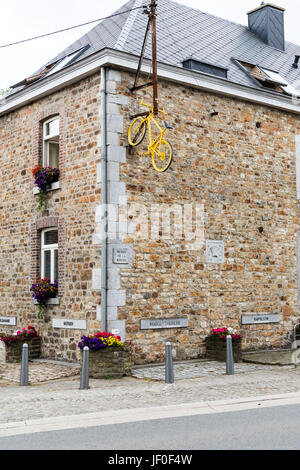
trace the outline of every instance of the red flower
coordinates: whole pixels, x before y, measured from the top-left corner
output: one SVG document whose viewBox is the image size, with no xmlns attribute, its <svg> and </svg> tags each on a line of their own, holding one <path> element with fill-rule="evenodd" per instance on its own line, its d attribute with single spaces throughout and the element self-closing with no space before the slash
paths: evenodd
<svg viewBox="0 0 300 470">
<path fill-rule="evenodd" d="M 36 165 L 32 170 L 32 173 L 35 178 L 36 176 L 42 168 L 40 165 Z"/>
</svg>

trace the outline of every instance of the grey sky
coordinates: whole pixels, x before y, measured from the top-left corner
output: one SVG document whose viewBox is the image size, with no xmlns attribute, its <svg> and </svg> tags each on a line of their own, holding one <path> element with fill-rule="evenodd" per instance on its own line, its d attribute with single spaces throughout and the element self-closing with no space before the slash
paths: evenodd
<svg viewBox="0 0 300 470">
<path fill-rule="evenodd" d="M 21 40 L 107 16 L 126 3 L 126 0 L 111 0 L 107 1 L 99 0 L 54 0 L 42 2 L 37 0 L 0 0 L 0 45 Z M 0 49 L 0 89 L 11 85 L 30 75 L 67 46 L 94 26 L 94 24 L 87 27 L 83 27 L 67 32 L 23 44 Z M 181 0 L 177 2 L 241 24 L 247 25 L 247 11 L 260 6 L 261 0 L 245 0 L 241 1 L 233 0 Z M 285 8 L 285 21 L 286 39 L 299 45 L 299 53 L 300 49 L 299 20 L 300 6 L 299 0 L 276 0 L 276 5 Z"/>
</svg>

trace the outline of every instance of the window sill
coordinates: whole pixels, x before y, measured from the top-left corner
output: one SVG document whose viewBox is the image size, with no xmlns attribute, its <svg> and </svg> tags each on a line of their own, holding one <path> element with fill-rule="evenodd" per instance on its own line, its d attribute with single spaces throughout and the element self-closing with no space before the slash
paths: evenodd
<svg viewBox="0 0 300 470">
<path fill-rule="evenodd" d="M 61 189 L 61 185 L 60 181 L 56 181 L 58 182 L 55 182 L 51 184 L 51 188 L 47 189 L 47 193 L 49 191 L 58 190 L 56 189 Z M 39 188 L 35 186 L 32 191 L 34 195 L 38 194 L 39 192 Z"/>
<path fill-rule="evenodd" d="M 56 298 L 51 298 L 46 301 L 46 304 L 49 305 L 59 305 L 60 303 L 60 298 L 58 297 L 54 297 Z M 36 305 L 38 305 L 38 304 L 37 300 L 34 299 L 33 303 Z"/>
</svg>

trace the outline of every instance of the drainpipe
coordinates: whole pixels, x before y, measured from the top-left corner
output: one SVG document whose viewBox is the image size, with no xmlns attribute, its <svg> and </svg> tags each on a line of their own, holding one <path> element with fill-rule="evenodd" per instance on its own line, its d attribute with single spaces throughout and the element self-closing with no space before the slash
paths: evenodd
<svg viewBox="0 0 300 470">
<path fill-rule="evenodd" d="M 101 125 L 102 139 L 101 162 L 101 196 L 102 212 L 101 216 L 102 230 L 103 238 L 102 236 L 101 257 L 102 257 L 101 264 L 101 319 L 100 317 L 102 331 L 107 331 L 107 242 L 108 228 L 107 213 L 108 215 L 107 206 L 108 202 L 107 179 L 107 101 L 106 78 L 106 68 L 102 66 L 101 71 Z"/>
</svg>

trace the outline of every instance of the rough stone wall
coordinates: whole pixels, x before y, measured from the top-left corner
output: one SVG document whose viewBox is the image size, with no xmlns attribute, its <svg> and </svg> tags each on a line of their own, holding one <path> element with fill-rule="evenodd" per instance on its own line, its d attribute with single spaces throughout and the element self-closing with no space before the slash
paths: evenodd
<svg viewBox="0 0 300 470">
<path fill-rule="evenodd" d="M 0 311 L 2 316 L 17 316 L 17 326 L 11 327 L 0 325 L 0 331 L 7 334 L 30 324 L 34 325 L 42 337 L 42 356 L 66 360 L 78 360 L 79 354 L 77 345 L 81 332 L 77 330 L 52 328 L 52 318 L 70 318 L 87 320 L 87 328 L 94 330 L 100 325 L 96 320 L 96 305 L 99 301 L 99 293 L 92 289 L 92 271 L 96 261 L 96 249 L 91 242 L 94 231 L 95 200 L 100 197 L 100 188 L 96 188 L 96 174 L 99 157 L 98 136 L 100 132 L 99 115 L 99 103 L 100 75 L 96 74 L 88 78 L 29 105 L 23 107 L 0 118 L 0 170 L 1 180 L 0 203 L 1 242 L 0 259 Z M 30 291 L 31 284 L 38 273 L 38 230 L 53 225 L 59 228 L 59 297 L 60 301 L 59 305 L 48 305 L 44 320 L 37 320 L 37 307 L 33 303 Z M 34 184 L 32 169 L 39 161 L 41 149 L 41 121 L 54 114 L 59 114 L 61 119 L 60 140 L 60 188 L 47 192 L 47 200 L 44 211 L 37 212 L 37 196 L 33 194 Z"/>
<path fill-rule="evenodd" d="M 298 222 L 295 155 L 295 135 L 300 134 L 299 120 L 297 116 L 258 105 L 202 92 L 193 88 L 160 81 L 159 88 L 160 105 L 164 105 L 168 114 L 165 119 L 175 128 L 166 134 L 174 149 L 174 160 L 168 172 L 158 174 L 152 166 L 150 157 L 144 157 L 148 136 L 137 149 L 129 150 L 127 142 L 127 132 L 131 115 L 144 109 L 139 104 L 142 99 L 151 104 L 151 89 L 130 96 L 127 87 L 133 83 L 133 75 L 111 71 L 108 75 L 108 146 L 109 202 L 116 210 L 109 222 L 109 245 L 111 249 L 117 243 L 133 247 L 131 266 L 109 266 L 108 317 L 109 328 L 120 328 L 123 337 L 134 342 L 134 359 L 137 364 L 164 360 L 165 341 L 171 341 L 176 359 L 196 358 L 205 353 L 204 341 L 212 327 L 231 326 L 242 332 L 244 349 L 282 346 L 299 316 L 297 300 L 297 238 Z M 72 361 L 80 359 L 77 344 L 82 333 L 94 332 L 100 327 L 101 246 L 99 208 L 101 202 L 100 127 L 100 73 L 0 118 L 0 173 L 1 177 L 0 208 L 1 237 L 0 300 L 1 316 L 17 316 L 17 327 L 0 326 L 0 331 L 6 334 L 32 323 L 42 336 L 42 356 Z M 45 320 L 39 321 L 29 291 L 38 261 L 37 232 L 51 222 L 60 229 L 60 305 L 48 305 Z M 62 169 L 61 187 L 48 193 L 46 211 L 38 214 L 31 169 L 37 162 L 40 146 L 39 121 L 56 112 L 62 117 L 60 165 Z M 210 264 L 206 262 L 205 243 L 195 248 L 183 238 L 171 236 L 165 240 L 157 214 L 162 207 L 172 208 L 175 203 L 178 207 L 199 206 L 204 210 L 204 240 L 222 240 L 224 244 L 224 264 Z M 189 329 L 140 330 L 140 319 L 145 318 L 169 318 L 189 317 Z M 280 313 L 280 324 L 241 326 L 241 315 L 247 313 Z M 53 328 L 51 321 L 56 318 L 87 319 L 87 331 Z M 151 233 L 145 238 L 136 235 L 141 229 L 141 223 L 136 224 L 135 206 L 151 215 Z M 119 216 L 126 202 L 134 211 L 125 223 Z"/>
<path fill-rule="evenodd" d="M 126 163 L 120 163 L 120 180 L 126 183 L 127 204 L 138 203 L 145 207 L 148 214 L 156 204 L 204 204 L 204 240 L 224 240 L 224 264 L 210 264 L 206 263 L 205 244 L 199 249 L 189 249 L 186 240 L 164 238 L 139 240 L 136 234 L 128 233 L 122 241 L 133 245 L 133 269 L 121 269 L 121 288 L 126 289 L 126 305 L 118 309 L 118 318 L 126 321 L 127 338 L 135 342 L 136 362 L 158 361 L 164 359 L 164 341 L 172 341 L 176 358 L 193 358 L 205 353 L 204 339 L 214 327 L 230 326 L 239 330 L 243 336 L 243 350 L 267 347 L 282 347 L 299 315 L 297 300 L 297 240 L 298 220 L 296 186 L 295 134 L 299 134 L 299 118 L 295 115 L 239 100 L 206 93 L 192 88 L 161 81 L 159 87 L 159 101 L 166 109 L 168 114 L 165 118 L 175 128 L 166 134 L 174 149 L 174 161 L 167 172 L 159 174 L 152 167 L 151 158 L 144 156 L 147 146 L 147 137 L 140 146 L 127 152 Z M 127 99 L 126 105 L 118 106 L 124 119 L 124 134 L 119 136 L 121 145 L 127 146 L 126 135 L 132 114 L 145 110 L 139 104 L 142 98 L 151 105 L 151 88 L 131 96 L 126 87 L 133 82 L 133 77 L 124 73 L 116 92 Z M 139 324 L 140 318 L 168 318 L 189 317 L 189 329 L 140 330 Z M 280 324 L 241 325 L 241 315 L 249 313 L 280 314 Z M 213 110 L 219 114 L 210 115 Z"/>
</svg>

